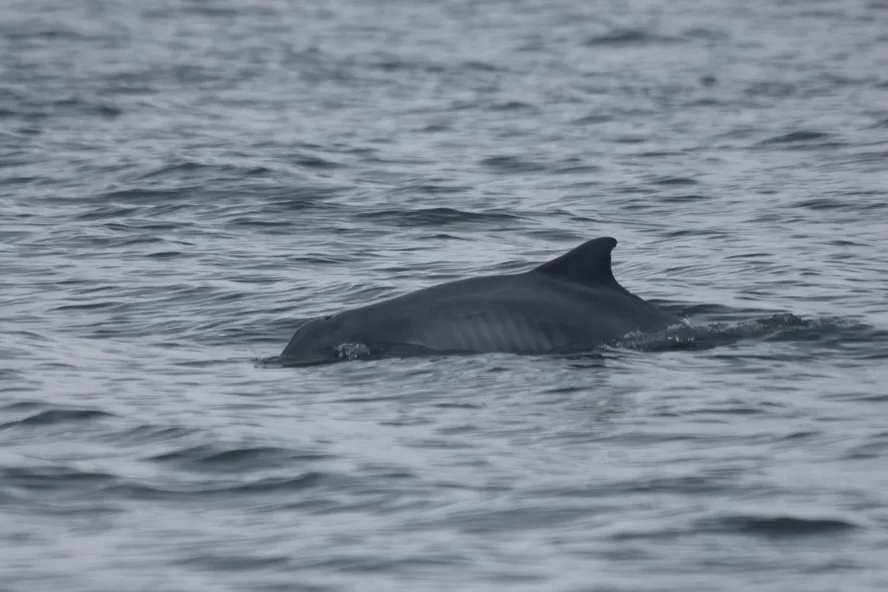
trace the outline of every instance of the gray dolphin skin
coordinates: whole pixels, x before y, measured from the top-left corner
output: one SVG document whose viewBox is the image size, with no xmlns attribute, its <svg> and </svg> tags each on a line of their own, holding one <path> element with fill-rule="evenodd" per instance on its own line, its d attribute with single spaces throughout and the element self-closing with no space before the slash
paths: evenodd
<svg viewBox="0 0 888 592">
<path fill-rule="evenodd" d="M 616 281 L 611 270 L 611 253 L 618 242 L 612 237 L 603 237 L 588 241 L 565 254 L 524 273 L 479 277 L 445 283 L 333 315 L 311 320 L 299 327 L 277 360 L 286 365 L 308 365 L 358 358 L 370 359 L 435 354 L 505 353 L 524 354 L 566 353 L 586 351 L 634 332 L 658 331 L 682 322 L 679 318 L 655 307 L 629 292 Z"/>
</svg>

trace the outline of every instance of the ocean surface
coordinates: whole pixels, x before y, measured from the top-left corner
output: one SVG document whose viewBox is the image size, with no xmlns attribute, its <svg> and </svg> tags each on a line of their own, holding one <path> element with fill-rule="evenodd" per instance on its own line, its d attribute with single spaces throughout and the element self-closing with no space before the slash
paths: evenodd
<svg viewBox="0 0 888 592">
<path fill-rule="evenodd" d="M 888 7 L 884 0 L 516 1 L 0 0 L 0 589 L 4 592 L 452 591 L 885 591 L 888 584 Z M 599 235 L 618 238 L 613 270 L 626 288 L 687 320 L 693 329 L 681 336 L 630 339 L 582 358 L 488 355 L 361 361 L 303 368 L 269 366 L 303 320 L 455 278 L 526 270 Z"/>
</svg>

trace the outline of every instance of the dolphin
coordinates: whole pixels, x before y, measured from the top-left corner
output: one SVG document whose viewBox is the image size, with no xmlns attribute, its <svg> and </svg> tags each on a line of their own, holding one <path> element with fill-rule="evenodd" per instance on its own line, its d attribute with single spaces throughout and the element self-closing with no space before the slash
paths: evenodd
<svg viewBox="0 0 888 592">
<path fill-rule="evenodd" d="M 611 267 L 611 253 L 618 242 L 611 236 L 588 241 L 568 252 L 523 273 L 477 277 L 440 284 L 364 306 L 309 320 L 297 329 L 277 360 L 284 365 L 310 365 L 349 359 L 372 359 L 421 355 L 491 353 L 535 354 L 582 352 L 614 341 L 631 333 L 658 331 L 683 322 L 679 318 L 650 304 L 622 287 L 614 278 Z"/>
</svg>

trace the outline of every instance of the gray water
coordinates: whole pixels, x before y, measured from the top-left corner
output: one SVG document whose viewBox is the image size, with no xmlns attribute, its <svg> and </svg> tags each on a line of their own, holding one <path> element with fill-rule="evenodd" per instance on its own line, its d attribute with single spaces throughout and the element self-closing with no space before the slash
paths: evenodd
<svg viewBox="0 0 888 592">
<path fill-rule="evenodd" d="M 784 591 L 884 591 L 888 585 L 888 240 L 888 3 L 833 0 L 620 2 L 518 1 L 28 1 L 1 0 L 0 15 L 0 587 L 4 592 L 321 590 Z M 260 360 L 278 354 L 303 319 L 455 278 L 528 269 L 595 236 L 616 236 L 615 275 L 628 289 L 689 320 L 691 336 L 631 340 L 582 359 L 497 355 L 354 362 L 306 368 L 273 368 Z"/>
</svg>

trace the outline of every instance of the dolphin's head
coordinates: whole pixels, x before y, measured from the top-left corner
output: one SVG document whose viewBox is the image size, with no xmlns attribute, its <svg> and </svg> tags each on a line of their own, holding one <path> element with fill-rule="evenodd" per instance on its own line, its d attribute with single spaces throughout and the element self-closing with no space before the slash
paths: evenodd
<svg viewBox="0 0 888 592">
<path fill-rule="evenodd" d="M 289 365 L 306 365 L 330 363 L 343 359 L 348 356 L 343 351 L 343 347 L 355 342 L 342 315 L 330 315 L 309 320 L 298 328 L 278 359 L 283 363 Z"/>
</svg>

